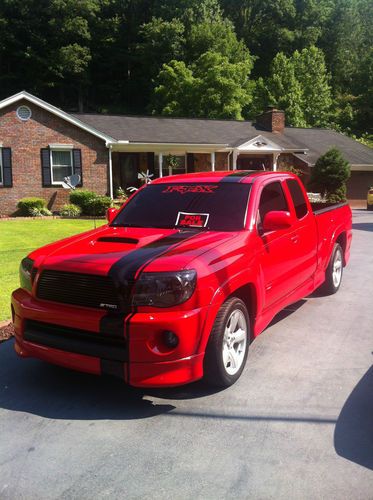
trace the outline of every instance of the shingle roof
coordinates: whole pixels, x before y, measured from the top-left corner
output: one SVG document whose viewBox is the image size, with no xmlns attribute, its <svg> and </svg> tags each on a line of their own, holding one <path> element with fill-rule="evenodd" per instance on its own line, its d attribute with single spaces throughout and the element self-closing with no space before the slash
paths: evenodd
<svg viewBox="0 0 373 500">
<path fill-rule="evenodd" d="M 340 150 L 351 164 L 360 165 L 373 165 L 373 150 L 340 133 L 326 129 L 286 127 L 283 134 L 267 132 L 257 127 L 254 123 L 247 121 L 176 118 L 133 116 L 117 115 L 83 114 L 79 113 L 72 116 L 101 132 L 106 134 L 117 140 L 128 140 L 132 142 L 160 143 L 203 144 L 226 144 L 231 147 L 235 147 L 259 135 L 266 137 L 285 149 L 304 151 L 309 150 L 307 155 L 299 155 L 306 163 L 314 164 L 318 157 L 334 146 Z"/>
<path fill-rule="evenodd" d="M 286 135 L 298 143 L 303 145 L 309 149 L 308 155 L 298 155 L 305 161 L 310 164 L 314 164 L 318 158 L 332 147 L 335 147 L 341 151 L 346 159 L 353 165 L 373 165 L 373 149 L 360 143 L 353 139 L 335 131 L 327 129 L 321 129 L 313 128 L 309 129 L 293 128 L 286 128 Z"/>
</svg>

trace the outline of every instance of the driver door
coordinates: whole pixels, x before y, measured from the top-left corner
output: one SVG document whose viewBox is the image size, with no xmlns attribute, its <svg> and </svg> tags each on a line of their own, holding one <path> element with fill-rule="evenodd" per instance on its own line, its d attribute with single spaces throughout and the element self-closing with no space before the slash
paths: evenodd
<svg viewBox="0 0 373 500">
<path fill-rule="evenodd" d="M 297 259 L 295 253 L 298 247 L 293 242 L 295 228 L 293 227 L 267 232 L 263 231 L 262 223 L 266 214 L 271 211 L 290 211 L 287 200 L 284 193 L 281 181 L 275 181 L 264 186 L 261 192 L 257 215 L 257 232 L 259 239 L 261 268 L 265 291 L 264 300 L 264 310 L 273 306 L 287 295 L 291 293 L 297 286 L 297 280 L 294 271 L 294 263 Z"/>
</svg>

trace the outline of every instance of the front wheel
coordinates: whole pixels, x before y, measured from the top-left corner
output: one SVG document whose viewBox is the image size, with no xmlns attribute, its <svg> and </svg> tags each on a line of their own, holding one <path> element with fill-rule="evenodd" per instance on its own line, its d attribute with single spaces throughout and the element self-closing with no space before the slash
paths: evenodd
<svg viewBox="0 0 373 500">
<path fill-rule="evenodd" d="M 222 387 L 228 387 L 234 383 L 240 376 L 244 368 L 248 353 L 250 337 L 250 324 L 247 309 L 243 301 L 236 297 L 232 297 L 225 302 L 221 307 L 218 313 L 209 338 L 204 360 L 204 379 L 211 385 Z"/>
<path fill-rule="evenodd" d="M 334 246 L 331 258 L 325 273 L 325 281 L 322 287 L 323 292 L 330 295 L 336 293 L 339 289 L 342 281 L 343 269 L 343 252 L 341 247 L 337 242 Z"/>
</svg>

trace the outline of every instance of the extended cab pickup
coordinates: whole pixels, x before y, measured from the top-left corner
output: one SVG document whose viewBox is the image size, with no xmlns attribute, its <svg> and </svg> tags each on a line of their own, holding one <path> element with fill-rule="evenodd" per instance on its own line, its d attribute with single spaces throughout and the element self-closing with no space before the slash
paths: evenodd
<svg viewBox="0 0 373 500">
<path fill-rule="evenodd" d="M 120 210 L 108 209 L 108 224 L 97 229 L 50 244 L 34 251 L 22 261 L 20 268 L 21 287 L 12 294 L 12 313 L 16 336 L 15 349 L 20 356 L 30 356 L 73 369 L 91 373 L 119 376 L 131 385 L 141 387 L 169 386 L 183 384 L 205 377 L 210 384 L 227 387 L 238 379 L 246 362 L 250 341 L 262 331 L 282 308 L 308 295 L 321 286 L 327 294 L 336 293 L 341 283 L 343 268 L 349 260 L 351 237 L 351 210 L 347 204 L 329 206 L 313 211 L 304 188 L 296 176 L 281 172 L 226 171 L 181 175 L 158 179 L 136 192 Z"/>
</svg>

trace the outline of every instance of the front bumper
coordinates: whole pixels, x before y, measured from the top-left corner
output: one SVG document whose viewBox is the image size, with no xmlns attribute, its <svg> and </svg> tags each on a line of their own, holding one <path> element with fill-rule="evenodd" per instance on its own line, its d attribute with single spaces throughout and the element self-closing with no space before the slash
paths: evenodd
<svg viewBox="0 0 373 500">
<path fill-rule="evenodd" d="M 109 374 L 119 376 L 129 384 L 138 387 L 156 387 L 180 385 L 195 381 L 203 376 L 203 352 L 199 351 L 201 337 L 206 320 L 207 308 L 201 308 L 188 311 L 161 311 L 154 313 L 137 313 L 124 317 L 116 317 L 119 326 L 118 330 L 123 336 L 123 343 L 126 347 L 126 357 L 121 356 L 120 360 L 106 353 L 111 351 L 103 348 L 102 356 L 91 348 L 82 347 L 75 342 L 73 348 L 68 341 L 63 344 L 58 336 L 59 326 L 66 337 L 66 331 L 80 331 L 95 344 L 106 335 L 102 328 L 105 311 L 94 310 L 37 300 L 21 288 L 12 294 L 12 309 L 16 340 L 15 349 L 19 356 L 33 357 L 71 369 L 94 374 Z M 56 342 L 37 341 L 38 335 L 30 336 L 28 330 L 30 322 L 34 325 L 42 324 L 53 325 Z M 172 349 L 164 345 L 161 332 L 172 330 L 179 338 L 178 346 Z M 88 354 L 95 351 L 95 355 Z"/>
</svg>

